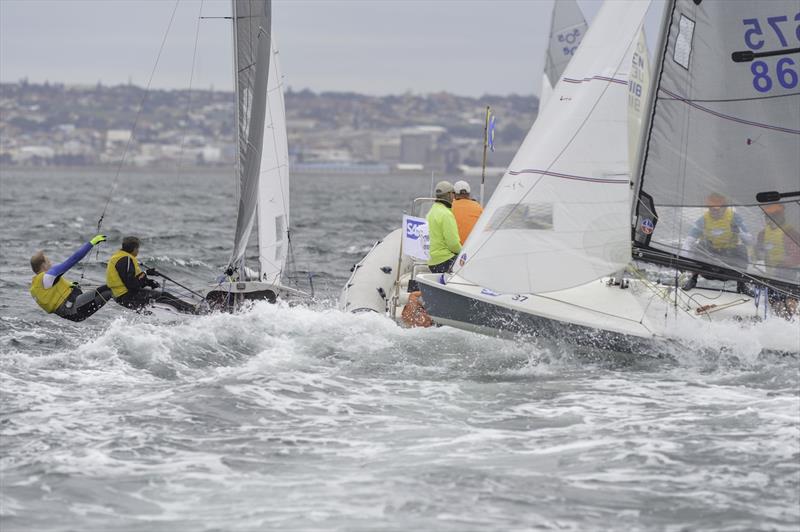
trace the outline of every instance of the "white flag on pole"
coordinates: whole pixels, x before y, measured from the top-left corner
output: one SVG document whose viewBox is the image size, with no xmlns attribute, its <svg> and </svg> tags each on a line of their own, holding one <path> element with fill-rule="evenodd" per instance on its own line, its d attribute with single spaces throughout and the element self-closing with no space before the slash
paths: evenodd
<svg viewBox="0 0 800 532">
<path fill-rule="evenodd" d="M 403 217 L 403 253 L 411 257 L 422 260 L 427 260 L 429 257 L 429 241 L 428 228 L 426 219 L 405 215 Z"/>
</svg>

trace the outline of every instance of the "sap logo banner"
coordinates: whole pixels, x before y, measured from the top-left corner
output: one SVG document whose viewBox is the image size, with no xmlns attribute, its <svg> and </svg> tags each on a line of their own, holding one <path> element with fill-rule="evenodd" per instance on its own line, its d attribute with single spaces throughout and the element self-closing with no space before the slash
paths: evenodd
<svg viewBox="0 0 800 532">
<path fill-rule="evenodd" d="M 427 260 L 429 257 L 429 239 L 427 223 L 425 219 L 411 216 L 404 215 L 403 220 L 403 238 L 402 245 L 404 254 L 420 260 Z"/>
</svg>

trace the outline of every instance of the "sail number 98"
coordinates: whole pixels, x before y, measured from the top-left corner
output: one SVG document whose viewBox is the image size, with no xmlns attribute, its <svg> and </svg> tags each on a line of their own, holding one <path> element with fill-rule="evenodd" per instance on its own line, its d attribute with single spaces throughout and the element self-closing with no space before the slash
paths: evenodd
<svg viewBox="0 0 800 532">
<path fill-rule="evenodd" d="M 792 68 L 796 63 L 790 58 L 786 57 L 781 59 L 777 62 L 774 76 L 782 87 L 786 89 L 792 89 L 798 86 L 798 73 Z M 767 63 L 763 61 L 754 61 L 751 65 L 751 71 L 753 75 L 753 85 L 756 90 L 763 93 L 768 92 L 773 88 L 773 80 Z"/>
</svg>

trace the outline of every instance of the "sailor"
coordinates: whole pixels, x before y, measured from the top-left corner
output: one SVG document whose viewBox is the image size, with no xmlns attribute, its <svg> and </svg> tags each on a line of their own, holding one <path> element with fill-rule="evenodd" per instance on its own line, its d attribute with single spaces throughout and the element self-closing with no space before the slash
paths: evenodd
<svg viewBox="0 0 800 532">
<path fill-rule="evenodd" d="M 472 229 L 480 216 L 483 210 L 480 203 L 470 197 L 470 185 L 465 181 L 457 181 L 454 185 L 455 195 L 455 199 L 452 206 L 452 211 L 457 223 L 461 245 L 465 242 Z"/>
<path fill-rule="evenodd" d="M 727 199 L 719 193 L 711 193 L 706 197 L 707 211 L 695 223 L 689 231 L 688 237 L 684 242 L 682 248 L 683 252 L 691 252 L 704 258 L 713 257 L 720 259 L 731 268 L 740 267 L 746 267 L 748 260 L 747 246 L 753 244 L 753 238 L 747 230 L 740 215 L 734 211 L 733 207 L 727 206 Z M 696 286 L 698 274 L 694 273 L 682 288 L 688 290 Z M 747 289 L 741 280 L 737 284 L 737 292 L 746 293 Z"/>
<path fill-rule="evenodd" d="M 768 268 L 800 268 L 800 232 L 795 228 L 787 225 L 785 217 L 785 207 L 781 204 L 771 204 L 762 208 L 765 216 L 765 227 L 756 237 L 756 250 L 759 257 Z"/>
<path fill-rule="evenodd" d="M 783 273 L 788 274 L 791 269 L 796 269 L 800 267 L 800 231 L 788 225 L 785 216 L 785 207 L 781 204 L 773 204 L 762 207 L 765 218 L 765 227 L 756 237 L 756 253 L 759 259 L 763 260 L 768 272 L 773 275 L 779 276 Z M 769 299 L 773 309 L 778 314 L 789 318 L 798 312 L 798 299 L 776 290 L 769 290 Z"/>
<path fill-rule="evenodd" d="M 37 251 L 31 258 L 30 263 L 34 274 L 30 288 L 30 293 L 39 306 L 48 313 L 53 313 L 63 318 L 78 322 L 83 321 L 105 305 L 112 295 L 108 286 L 101 286 L 90 292 L 83 293 L 77 282 L 70 282 L 63 277 L 65 273 L 86 256 L 94 246 L 107 240 L 105 235 L 97 235 L 81 247 L 65 261 L 54 266 L 42 251 Z"/>
<path fill-rule="evenodd" d="M 451 210 L 455 195 L 453 185 L 447 181 L 437 183 L 435 191 L 436 199 L 427 216 L 427 221 L 429 236 L 429 249 L 430 257 L 427 265 L 432 273 L 444 273 L 449 271 L 458 254 L 461 250 L 458 228 L 455 218 Z"/>
<path fill-rule="evenodd" d="M 130 309 L 139 310 L 147 306 L 152 302 L 162 303 L 171 306 L 180 312 L 194 314 L 196 310 L 195 306 L 178 298 L 170 293 L 154 290 L 160 287 L 158 282 L 148 277 L 160 275 L 153 267 L 142 272 L 137 256 L 140 246 L 140 239 L 133 236 L 123 237 L 121 249 L 112 254 L 107 266 L 106 281 L 113 294 L 115 301 L 119 304 Z"/>
<path fill-rule="evenodd" d="M 403 308 L 401 315 L 402 323 L 408 327 L 431 327 L 433 324 L 432 320 L 427 312 L 422 298 L 421 291 L 414 291 L 409 294 L 409 298 L 407 303 Z"/>
</svg>

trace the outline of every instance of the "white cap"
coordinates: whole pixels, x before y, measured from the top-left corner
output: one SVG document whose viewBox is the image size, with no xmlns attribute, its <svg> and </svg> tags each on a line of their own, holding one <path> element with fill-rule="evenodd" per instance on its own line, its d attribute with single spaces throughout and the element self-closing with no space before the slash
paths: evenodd
<svg viewBox="0 0 800 532">
<path fill-rule="evenodd" d="M 470 185 L 465 181 L 461 180 L 456 182 L 453 186 L 456 194 L 465 194 L 463 193 L 470 194 Z"/>
</svg>

